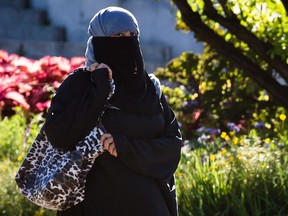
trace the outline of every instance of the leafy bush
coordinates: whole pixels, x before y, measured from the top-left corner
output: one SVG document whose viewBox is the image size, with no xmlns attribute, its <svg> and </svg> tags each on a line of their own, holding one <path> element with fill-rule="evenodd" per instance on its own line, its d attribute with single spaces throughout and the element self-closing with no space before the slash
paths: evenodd
<svg viewBox="0 0 288 216">
<path fill-rule="evenodd" d="M 51 95 L 52 95 L 66 76 L 74 69 L 83 65 L 85 58 L 81 57 L 74 57 L 69 60 L 63 57 L 50 56 L 46 56 L 38 60 L 34 60 L 13 54 L 8 54 L 6 51 L 0 50 L 0 80 L 1 84 L 0 89 L 0 115 L 7 116 L 14 114 L 12 108 L 16 106 L 20 106 L 28 112 L 33 113 L 37 113 L 45 111 L 50 104 Z"/>
<path fill-rule="evenodd" d="M 17 107 L 13 110 L 16 114 L 10 117 L 4 117 L 0 122 L 0 159 L 7 159 L 12 162 L 21 161 L 26 154 L 29 147 L 39 130 L 40 125 L 39 124 L 44 121 L 43 116 L 42 118 L 42 113 L 34 115 L 30 122 L 28 122 L 22 109 Z"/>
<path fill-rule="evenodd" d="M 178 112 L 178 118 L 181 123 L 184 138 L 189 140 L 197 137 L 196 130 L 200 128 L 209 128 L 224 131 L 229 130 L 229 125 L 234 124 L 238 126 L 243 134 L 247 134 L 254 126 L 263 124 L 262 130 L 265 130 L 265 136 L 270 138 L 280 136 L 279 130 L 288 129 L 287 124 L 283 125 L 283 121 L 279 121 L 279 116 L 283 115 L 287 116 L 287 110 L 277 105 L 264 89 L 260 88 L 257 84 L 247 77 L 243 76 L 242 72 L 232 67 L 228 62 L 221 58 L 212 50 L 207 45 L 204 50 L 203 54 L 194 54 L 189 52 L 183 53 L 178 57 L 170 61 L 165 68 L 158 68 L 155 73 L 160 79 L 169 81 L 163 87 L 163 91 L 168 97 L 168 103 Z M 284 140 L 286 136 L 281 136 Z"/>
</svg>

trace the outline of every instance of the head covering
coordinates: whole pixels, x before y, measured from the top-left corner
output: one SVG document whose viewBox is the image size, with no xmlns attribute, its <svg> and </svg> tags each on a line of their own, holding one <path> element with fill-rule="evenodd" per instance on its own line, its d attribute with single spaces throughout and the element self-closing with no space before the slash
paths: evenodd
<svg viewBox="0 0 288 216">
<path fill-rule="evenodd" d="M 134 33 L 138 36 L 140 35 L 140 31 L 138 26 L 138 22 L 133 14 L 124 8 L 112 6 L 113 7 L 108 7 L 101 10 L 97 13 L 95 15 L 91 20 L 88 27 L 88 32 L 91 36 L 88 40 L 85 55 L 87 59 L 86 66 L 88 67 L 92 64 L 96 62 L 93 49 L 92 40 L 93 37 L 107 36 L 111 36 L 118 33 L 125 32 L 129 31 Z"/>
<path fill-rule="evenodd" d="M 88 31 L 90 35 L 95 37 L 104 36 L 111 36 L 115 34 L 123 32 L 128 31 L 135 33 L 136 35 L 140 35 L 140 33 L 137 21 L 133 14 L 127 10 L 123 8 L 119 7 L 109 7 L 99 11 L 91 20 L 89 24 Z"/>
<path fill-rule="evenodd" d="M 109 101 L 113 106 L 117 107 L 121 110 L 132 113 L 148 115 L 158 114 L 163 110 L 155 87 L 144 68 L 144 63 L 139 42 L 139 30 L 136 18 L 128 11 L 122 8 L 116 7 L 108 7 L 108 8 L 100 10 L 92 19 L 89 24 L 88 31 L 91 36 L 87 43 L 86 55 L 88 64 L 91 62 L 105 63 L 112 69 L 113 79 L 115 83 L 115 92 Z M 128 31 L 134 33 L 138 36 L 120 37 L 110 37 L 114 34 Z"/>
</svg>

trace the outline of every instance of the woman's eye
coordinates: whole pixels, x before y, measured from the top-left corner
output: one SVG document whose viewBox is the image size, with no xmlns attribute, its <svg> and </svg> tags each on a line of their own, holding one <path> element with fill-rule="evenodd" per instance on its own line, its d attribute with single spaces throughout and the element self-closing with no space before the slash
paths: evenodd
<svg viewBox="0 0 288 216">
<path fill-rule="evenodd" d="M 118 33 L 113 35 L 115 36 L 113 37 L 123 37 L 125 35 L 122 33 Z"/>
<path fill-rule="evenodd" d="M 138 35 L 132 32 L 123 32 L 121 33 L 113 34 L 112 37 L 126 37 L 131 36 L 135 36 Z"/>
</svg>

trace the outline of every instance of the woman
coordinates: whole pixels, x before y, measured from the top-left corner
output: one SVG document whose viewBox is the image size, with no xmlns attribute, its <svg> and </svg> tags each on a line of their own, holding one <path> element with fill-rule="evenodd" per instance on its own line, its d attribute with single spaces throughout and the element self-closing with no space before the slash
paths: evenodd
<svg viewBox="0 0 288 216">
<path fill-rule="evenodd" d="M 118 7 L 109 7 L 99 11 L 92 19 L 89 25 L 88 31 L 91 36 L 87 43 L 86 55 L 87 59 L 86 68 L 77 70 L 67 77 L 58 90 L 52 101 L 45 125 L 45 131 L 52 145 L 64 149 L 73 149 L 77 143 L 94 127 L 101 116 L 101 121 L 107 132 L 101 138 L 101 143 L 106 151 L 97 158 L 87 178 L 85 196 L 84 201 L 69 209 L 57 214 L 64 216 L 112 216 L 117 215 L 124 216 L 162 216 L 177 215 L 177 208 L 175 190 L 175 184 L 173 175 L 176 169 L 180 158 L 181 138 L 177 121 L 173 112 L 168 106 L 164 96 L 161 92 L 159 80 L 154 76 L 146 74 L 138 38 L 140 33 L 136 19 L 129 11 Z M 111 91 L 112 78 L 115 85 L 115 92 L 107 102 L 107 98 Z"/>
</svg>

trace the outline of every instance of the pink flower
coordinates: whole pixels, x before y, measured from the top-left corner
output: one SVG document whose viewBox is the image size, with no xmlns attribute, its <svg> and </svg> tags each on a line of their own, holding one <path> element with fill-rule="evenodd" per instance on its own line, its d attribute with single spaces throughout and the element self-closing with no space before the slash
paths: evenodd
<svg viewBox="0 0 288 216">
<path fill-rule="evenodd" d="M 24 109 L 34 113 L 41 112 L 45 112 L 50 105 L 50 100 L 52 95 L 59 87 L 63 80 L 67 77 L 70 72 L 79 67 L 83 66 L 86 59 L 82 57 L 74 57 L 70 59 L 62 57 L 50 56 L 46 56 L 37 60 L 33 60 L 25 57 L 14 54 L 10 54 L 4 50 L 0 50 L 0 98 L 1 108 L 11 109 L 11 106 L 20 106 Z"/>
</svg>

